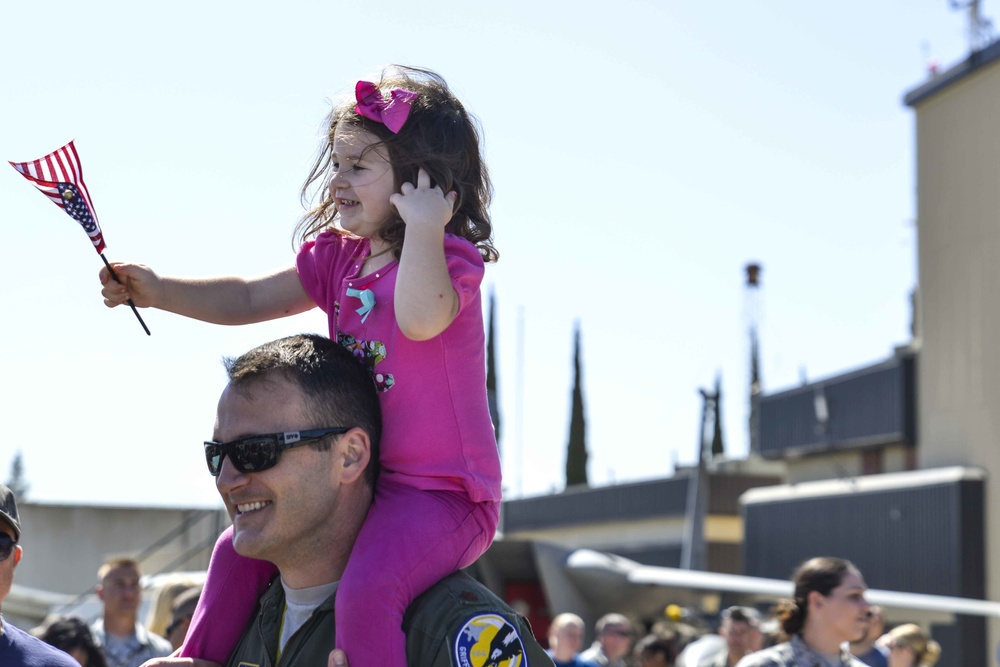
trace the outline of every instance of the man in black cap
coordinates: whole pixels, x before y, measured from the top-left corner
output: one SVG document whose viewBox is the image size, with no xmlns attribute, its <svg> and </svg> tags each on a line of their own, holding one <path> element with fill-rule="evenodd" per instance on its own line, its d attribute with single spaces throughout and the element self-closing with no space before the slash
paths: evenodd
<svg viewBox="0 0 1000 667">
<path fill-rule="evenodd" d="M 79 667 L 78 663 L 66 653 L 58 650 L 35 637 L 13 626 L 0 616 L 0 665 L 7 667 Z M 14 496 L 10 489 L 0 483 L 0 606 L 10 591 L 14 571 L 22 556 L 22 547 L 18 545 L 21 534 L 21 530 Z"/>
</svg>

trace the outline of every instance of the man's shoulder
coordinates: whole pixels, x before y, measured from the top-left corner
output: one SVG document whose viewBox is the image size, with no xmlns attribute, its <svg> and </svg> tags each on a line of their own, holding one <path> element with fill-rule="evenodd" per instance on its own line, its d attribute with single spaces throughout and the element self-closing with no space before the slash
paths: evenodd
<svg viewBox="0 0 1000 667">
<path fill-rule="evenodd" d="M 786 665 L 794 665 L 794 651 L 790 643 L 782 643 L 750 654 L 741 659 L 736 667 L 782 667 Z"/>
<path fill-rule="evenodd" d="M 440 628 L 441 623 L 453 618 L 465 618 L 483 613 L 490 613 L 515 618 L 519 618 L 509 606 L 484 585 L 463 572 L 456 572 L 439 581 L 414 600 L 408 608 L 404 620 L 404 629 L 414 628 L 418 629 L 429 623 Z"/>
<path fill-rule="evenodd" d="M 443 599 L 456 600 L 464 605 L 491 604 L 507 607 L 504 602 L 484 585 L 464 572 L 459 571 L 446 576 L 434 584 L 426 591 L 415 599 L 408 609 L 408 615 L 413 613 L 429 604 Z"/>
<path fill-rule="evenodd" d="M 728 667 L 729 663 L 728 655 L 728 651 L 724 650 L 723 651 L 701 662 L 698 667 Z"/>
<path fill-rule="evenodd" d="M 150 648 L 156 651 L 166 651 L 165 656 L 173 651 L 171 643 L 163 637 L 157 634 L 153 633 L 143 626 L 137 623 L 135 633 L 137 639 L 141 644 Z"/>
<path fill-rule="evenodd" d="M 885 653 L 877 646 L 873 646 L 870 651 L 862 656 L 855 656 L 859 661 L 870 667 L 887 667 L 888 663 Z"/>
<path fill-rule="evenodd" d="M 485 586 L 462 572 L 458 572 L 442 579 L 415 600 L 408 609 L 404 618 L 403 628 L 406 633 L 408 663 L 412 665 L 452 665 L 467 667 L 473 664 L 505 664 L 548 665 L 552 664 L 531 633 L 529 624 Z"/>
<path fill-rule="evenodd" d="M 3 626 L 3 640 L 0 644 L 0 654 L 4 655 L 0 663 L 6 667 L 79 667 L 78 663 L 67 654 L 51 646 L 43 641 L 16 627 L 4 621 Z"/>
</svg>

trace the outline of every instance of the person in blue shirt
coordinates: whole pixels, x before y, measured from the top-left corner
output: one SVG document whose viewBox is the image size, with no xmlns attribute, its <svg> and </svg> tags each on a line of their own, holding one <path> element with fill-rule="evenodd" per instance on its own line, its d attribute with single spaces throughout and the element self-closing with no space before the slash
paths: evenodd
<svg viewBox="0 0 1000 667">
<path fill-rule="evenodd" d="M 850 642 L 850 652 L 858 659 L 870 667 L 888 667 L 887 650 L 876 643 L 885 631 L 885 617 L 881 607 L 873 605 L 868 620 L 868 625 L 865 635 L 856 642 Z"/>
<path fill-rule="evenodd" d="M 79 667 L 78 663 L 70 656 L 11 624 L 0 615 L 0 665 L 7 667 Z M 14 493 L 7 487 L 0 483 L 0 612 L 3 603 L 10 591 L 16 566 L 21 562 L 23 550 L 19 544 L 21 531 Z"/>
<path fill-rule="evenodd" d="M 585 623 L 578 615 L 571 613 L 561 613 L 553 619 L 549 629 L 549 648 L 548 652 L 556 667 L 598 667 L 595 663 L 583 659 L 579 654 L 584 642 Z"/>
</svg>

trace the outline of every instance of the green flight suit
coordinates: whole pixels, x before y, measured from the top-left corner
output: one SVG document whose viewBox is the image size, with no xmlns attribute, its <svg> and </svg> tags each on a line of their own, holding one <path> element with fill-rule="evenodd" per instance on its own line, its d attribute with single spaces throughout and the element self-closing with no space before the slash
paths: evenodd
<svg viewBox="0 0 1000 667">
<path fill-rule="evenodd" d="M 409 667 L 553 667 L 552 661 L 535 639 L 527 622 L 484 586 L 467 575 L 459 572 L 446 577 L 415 600 L 407 611 L 402 625 L 407 638 L 407 659 Z M 289 640 L 279 660 L 275 661 L 284 604 L 284 591 L 276 579 L 261 598 L 259 610 L 227 663 L 229 667 L 326 667 L 328 654 L 335 646 L 334 594 L 322 603 L 305 623 Z"/>
</svg>

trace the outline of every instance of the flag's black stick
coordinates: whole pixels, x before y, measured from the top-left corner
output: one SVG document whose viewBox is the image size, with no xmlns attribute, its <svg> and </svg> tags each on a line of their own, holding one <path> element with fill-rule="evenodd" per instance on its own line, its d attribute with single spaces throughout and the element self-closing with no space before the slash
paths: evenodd
<svg viewBox="0 0 1000 667">
<path fill-rule="evenodd" d="M 132 300 L 128 298 L 127 302 L 147 335 L 151 335 L 150 331 L 138 312 L 138 311 Z M 113 279 L 120 284 L 122 284 L 116 273 L 102 252 L 99 254 Z"/>
</svg>

